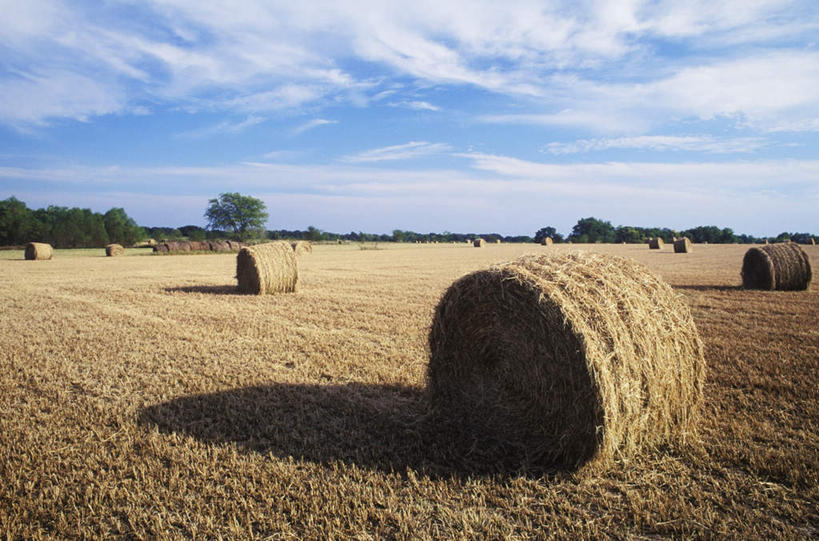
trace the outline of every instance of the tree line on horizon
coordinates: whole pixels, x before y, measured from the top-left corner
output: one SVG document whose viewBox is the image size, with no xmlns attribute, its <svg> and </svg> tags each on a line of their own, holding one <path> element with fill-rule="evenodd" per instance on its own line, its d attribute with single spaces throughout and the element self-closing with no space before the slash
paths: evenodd
<svg viewBox="0 0 819 541">
<path fill-rule="evenodd" d="M 648 228 L 633 226 L 614 226 L 609 222 L 592 217 L 581 218 L 566 237 L 551 226 L 545 226 L 532 235 L 509 236 L 496 233 L 455 233 L 447 231 L 440 233 L 425 233 L 396 229 L 390 233 L 378 234 L 351 231 L 343 234 L 329 232 L 310 226 L 305 230 L 269 230 L 257 226 L 265 220 L 252 222 L 213 219 L 222 208 L 213 204 L 223 202 L 222 195 L 245 197 L 238 194 L 222 194 L 218 200 L 212 199 L 205 215 L 210 222 L 207 228 L 194 225 L 178 227 L 141 227 L 121 208 L 113 208 L 104 213 L 73 207 L 50 206 L 36 210 L 28 208 L 25 203 L 13 197 L 0 201 L 0 246 L 20 246 L 32 241 L 49 243 L 56 248 L 92 248 L 114 243 L 130 246 L 150 238 L 157 240 L 201 240 L 233 239 L 242 240 L 265 239 L 272 240 L 287 239 L 312 241 L 385 242 L 464 242 L 480 236 L 489 242 L 520 243 L 539 242 L 548 236 L 556 243 L 644 243 L 648 238 L 659 237 L 669 243 L 676 237 L 687 237 L 694 243 L 742 243 L 746 244 L 791 241 L 808 245 L 815 235 L 808 233 L 795 233 L 783 232 L 774 237 L 756 237 L 745 234 L 735 234 L 731 228 L 719 228 L 715 226 L 700 226 L 680 231 L 667 228 Z M 250 206 L 232 206 L 233 210 L 253 212 L 259 217 L 267 218 L 263 203 L 256 199 Z"/>
</svg>

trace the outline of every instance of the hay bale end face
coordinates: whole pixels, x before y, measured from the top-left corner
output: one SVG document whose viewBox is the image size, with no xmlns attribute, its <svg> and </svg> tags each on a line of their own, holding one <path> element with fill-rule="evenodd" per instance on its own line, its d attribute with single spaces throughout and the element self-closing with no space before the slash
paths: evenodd
<svg viewBox="0 0 819 541">
<path fill-rule="evenodd" d="M 476 247 L 483 247 L 486 243 L 486 241 L 482 238 L 478 238 L 473 241 L 473 246 Z"/>
<path fill-rule="evenodd" d="M 479 447 L 502 445 L 497 459 L 532 465 L 577 467 L 585 464 L 633 454 L 644 445 L 682 440 L 693 431 L 703 387 L 705 370 L 703 347 L 688 308 L 666 283 L 632 260 L 619 257 L 580 253 L 560 256 L 532 255 L 467 275 L 451 285 L 437 305 L 429 338 L 431 356 L 427 372 L 428 390 L 437 413 L 452 420 L 472 437 Z"/>
<path fill-rule="evenodd" d="M 674 249 L 674 253 L 692 253 L 692 242 L 686 237 L 675 240 L 673 245 Z"/>
<path fill-rule="evenodd" d="M 540 244 L 544 246 L 548 246 L 553 245 L 553 241 L 552 238 L 548 237 L 544 237 L 540 242 Z"/>
<path fill-rule="evenodd" d="M 106 256 L 111 257 L 119 256 L 124 255 L 125 251 L 124 247 L 121 244 L 113 243 L 106 245 L 105 250 Z"/>
<path fill-rule="evenodd" d="M 295 292 L 298 279 L 298 266 L 296 256 L 288 242 L 278 241 L 241 248 L 237 256 L 237 267 L 238 291 L 243 293 L 260 294 Z"/>
<path fill-rule="evenodd" d="M 26 245 L 24 256 L 26 260 L 49 260 L 52 258 L 53 252 L 51 245 L 46 243 L 31 242 Z"/>
<path fill-rule="evenodd" d="M 649 240 L 649 248 L 652 249 L 662 249 L 664 245 L 664 240 L 660 237 L 656 237 L 658 238 L 653 238 Z"/>
<path fill-rule="evenodd" d="M 293 251 L 296 255 L 300 255 L 308 253 L 312 253 L 312 246 L 309 242 L 305 241 L 291 241 L 291 247 Z"/>
<path fill-rule="evenodd" d="M 779 243 L 750 248 L 745 254 L 741 272 L 743 287 L 747 289 L 778 290 L 807 290 L 812 278 L 812 269 L 809 257 L 797 243 Z"/>
</svg>

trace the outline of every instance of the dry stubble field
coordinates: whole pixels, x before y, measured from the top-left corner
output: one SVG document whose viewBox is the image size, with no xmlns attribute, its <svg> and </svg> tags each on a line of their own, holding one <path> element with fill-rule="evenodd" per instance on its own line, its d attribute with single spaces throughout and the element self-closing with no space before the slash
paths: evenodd
<svg viewBox="0 0 819 541">
<path fill-rule="evenodd" d="M 658 536 L 816 537 L 819 533 L 819 295 L 815 282 L 808 292 L 758 292 L 739 289 L 743 246 L 696 246 L 693 254 L 651 251 L 643 245 L 552 246 L 492 245 L 478 250 L 464 245 L 379 246 L 378 251 L 349 246 L 316 246 L 313 254 L 300 257 L 301 277 L 297 294 L 258 297 L 235 295 L 235 255 L 151 256 L 131 249 L 126 257 L 97 257 L 102 251 L 57 251 L 53 261 L 22 261 L 22 252 L 0 252 L 0 531 L 8 538 L 125 536 L 136 538 L 318 538 L 585 537 L 650 538 Z M 447 285 L 464 273 L 528 252 L 585 249 L 634 257 L 659 273 L 686 299 L 705 344 L 708 372 L 699 441 L 686 448 L 656 449 L 597 473 L 498 471 L 462 451 L 444 426 L 429 416 L 423 392 L 428 331 L 434 306 Z M 806 247 L 817 270 L 819 249 Z"/>
</svg>

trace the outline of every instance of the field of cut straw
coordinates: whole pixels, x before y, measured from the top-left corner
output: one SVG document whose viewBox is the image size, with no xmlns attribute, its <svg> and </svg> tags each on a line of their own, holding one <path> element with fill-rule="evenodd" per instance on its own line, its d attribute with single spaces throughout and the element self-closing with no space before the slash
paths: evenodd
<svg viewBox="0 0 819 541">
<path fill-rule="evenodd" d="M 105 257 L 104 251 L 55 251 L 51 261 L 24 261 L 22 250 L 0 253 L 0 535 L 9 538 L 123 537 L 136 538 L 495 538 L 712 536 L 806 538 L 819 536 L 819 288 L 815 282 L 807 291 L 745 291 L 739 285 L 744 246 L 696 245 L 690 254 L 674 254 L 671 246 L 652 251 L 645 245 L 542 246 L 536 245 L 389 245 L 315 246 L 312 253 L 300 256 L 297 293 L 262 296 L 236 294 L 236 254 L 148 256 L 148 252 L 129 248 L 122 257 Z M 705 347 L 706 378 L 698 438 L 683 446 L 663 447 L 616 460 L 600 471 L 514 471 L 483 462 L 431 415 L 424 391 L 429 329 L 438 299 L 453 281 L 469 272 L 528 253 L 567 253 L 578 249 L 635 258 L 668 282 L 690 309 Z M 806 246 L 814 269 L 819 268 L 819 248 Z"/>
</svg>

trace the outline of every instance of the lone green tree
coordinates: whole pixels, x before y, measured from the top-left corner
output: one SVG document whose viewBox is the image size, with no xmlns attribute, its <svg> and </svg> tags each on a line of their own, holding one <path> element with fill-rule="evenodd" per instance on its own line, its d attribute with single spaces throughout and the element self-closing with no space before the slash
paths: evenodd
<svg viewBox="0 0 819 541">
<path fill-rule="evenodd" d="M 239 240 L 246 240 L 264 228 L 265 223 L 269 216 L 263 201 L 250 196 L 244 196 L 235 192 L 221 193 L 218 198 L 209 200 L 209 205 L 204 215 L 208 220 L 208 229 L 218 229 L 232 231 Z"/>
</svg>

